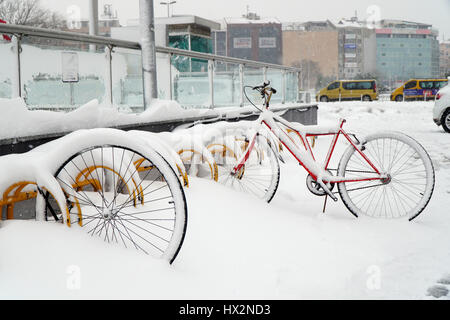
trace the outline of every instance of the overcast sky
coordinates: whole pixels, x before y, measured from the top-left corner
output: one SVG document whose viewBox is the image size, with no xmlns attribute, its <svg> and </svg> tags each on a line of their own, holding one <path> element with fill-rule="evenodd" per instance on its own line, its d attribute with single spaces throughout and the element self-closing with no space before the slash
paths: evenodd
<svg viewBox="0 0 450 320">
<path fill-rule="evenodd" d="M 432 24 L 440 31 L 440 41 L 444 34 L 446 39 L 450 39 L 450 0 L 347 0 L 343 1 L 329 0 L 204 0 L 178 0 L 173 7 L 173 14 L 192 14 L 215 20 L 219 20 L 224 17 L 238 17 L 245 13 L 248 5 L 251 11 L 255 11 L 262 17 L 276 17 L 283 21 L 295 21 L 322 20 L 329 19 L 333 21 L 343 17 L 352 17 L 356 9 L 359 19 L 369 18 L 374 19 L 399 19 Z M 111 4 L 117 12 L 122 24 L 126 24 L 128 19 L 138 19 L 139 5 L 139 0 L 99 0 L 99 11 L 101 11 L 104 4 Z M 88 18 L 88 6 L 89 0 L 41 0 L 45 6 L 66 14 L 67 8 L 73 5 L 79 6 L 83 18 Z M 167 16 L 167 7 L 160 4 L 161 0 L 155 0 L 155 13 L 157 17 Z"/>
</svg>

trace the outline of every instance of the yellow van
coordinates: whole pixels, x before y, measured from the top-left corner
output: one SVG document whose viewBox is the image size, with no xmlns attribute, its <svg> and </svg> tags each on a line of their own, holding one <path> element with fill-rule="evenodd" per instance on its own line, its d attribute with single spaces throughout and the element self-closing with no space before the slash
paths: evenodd
<svg viewBox="0 0 450 320">
<path fill-rule="evenodd" d="M 400 101 L 425 100 L 434 100 L 437 93 L 441 88 L 445 87 L 448 83 L 448 79 L 411 79 L 403 85 L 395 90 L 391 95 L 391 101 Z"/>
<path fill-rule="evenodd" d="M 378 100 L 378 95 L 376 81 L 374 80 L 339 80 L 331 83 L 325 88 L 319 91 L 319 92 L 316 96 L 316 101 L 324 102 L 333 101 L 339 101 L 356 100 L 369 101 Z"/>
</svg>

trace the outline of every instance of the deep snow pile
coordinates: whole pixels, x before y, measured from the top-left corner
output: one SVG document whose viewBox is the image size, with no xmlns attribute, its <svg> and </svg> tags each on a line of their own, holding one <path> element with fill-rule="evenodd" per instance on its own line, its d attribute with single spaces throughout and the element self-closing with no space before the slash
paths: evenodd
<svg viewBox="0 0 450 320">
<path fill-rule="evenodd" d="M 106 103 L 99 103 L 98 100 L 93 100 L 73 111 L 67 113 L 38 110 L 29 110 L 26 105 L 23 99 L 19 98 L 13 99 L 4 99 L 0 98 L 0 139 L 16 138 L 37 135 L 59 133 L 65 133 L 77 130 L 84 129 L 112 127 L 153 122 L 169 121 L 182 118 L 186 119 L 202 117 L 220 118 L 237 117 L 245 113 L 251 113 L 256 111 L 252 106 L 246 106 L 241 108 L 237 107 L 227 107 L 215 109 L 206 109 L 184 108 L 177 102 L 169 100 L 154 100 L 150 105 L 146 111 L 138 114 L 128 113 L 116 106 L 112 106 Z M 287 104 L 285 105 L 274 105 L 273 110 L 282 110 L 296 105 Z M 20 119 L 20 121 L 11 121 L 11 119 Z"/>
<path fill-rule="evenodd" d="M 98 100 L 94 100 L 73 111 L 67 113 L 37 110 L 29 110 L 22 98 L 16 99 L 0 99 L 0 139 L 14 138 L 34 135 L 69 132 L 74 130 L 135 124 L 175 119 L 181 115 L 187 118 L 204 114 L 207 115 L 208 110 L 204 111 L 190 110 L 183 109 L 179 104 L 173 101 L 161 100 L 155 100 L 146 112 L 139 114 L 128 114 L 120 111 L 115 107 L 105 104 L 100 104 Z M 11 119 L 20 119 L 20 121 L 11 121 Z"/>
<path fill-rule="evenodd" d="M 341 202 L 328 204 L 327 215 L 322 214 L 323 200 L 308 193 L 305 184 L 306 175 L 292 160 L 282 166 L 280 187 L 272 203 L 267 204 L 246 194 L 239 193 L 207 180 L 192 179 L 190 188 L 186 190 L 189 212 L 188 230 L 185 243 L 175 264 L 171 267 L 164 263 L 132 251 L 108 245 L 87 235 L 80 229 L 45 223 L 12 221 L 5 222 L 0 230 L 0 298 L 139 298 L 162 299 L 230 299 L 375 298 L 426 298 L 428 288 L 450 271 L 450 219 L 446 210 L 450 205 L 450 136 L 434 125 L 431 116 L 432 103 L 333 103 L 320 105 L 319 121 L 321 125 L 334 124 L 340 116 L 348 119 L 347 129 L 370 133 L 381 130 L 397 130 L 410 135 L 422 143 L 429 152 L 436 167 L 436 191 L 430 204 L 421 216 L 414 222 L 353 218 Z M 318 141 L 317 153 L 324 154 L 328 146 L 326 138 Z"/>
</svg>

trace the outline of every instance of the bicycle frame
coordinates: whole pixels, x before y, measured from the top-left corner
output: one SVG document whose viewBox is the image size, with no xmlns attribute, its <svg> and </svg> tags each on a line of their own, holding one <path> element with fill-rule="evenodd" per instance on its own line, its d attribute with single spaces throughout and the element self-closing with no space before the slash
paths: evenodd
<svg viewBox="0 0 450 320">
<path fill-rule="evenodd" d="M 318 182 L 328 195 L 337 201 L 337 198 L 331 193 L 330 189 L 326 184 L 333 184 L 340 183 L 374 181 L 378 180 L 382 181 L 388 178 L 386 174 L 381 172 L 373 162 L 364 153 L 362 148 L 364 144 L 353 141 L 348 133 L 344 131 L 343 127 L 345 120 L 340 120 L 338 126 L 329 128 L 319 127 L 309 128 L 300 124 L 291 123 L 269 110 L 270 92 L 266 105 L 255 124 L 254 130 L 256 131 L 247 148 L 233 169 L 232 174 L 237 174 L 245 164 L 254 148 L 257 137 L 263 129 L 268 129 L 310 175 L 314 180 Z M 373 170 L 374 177 L 357 177 L 349 178 L 334 176 L 327 171 L 337 143 L 342 134 L 351 145 L 362 157 Z M 324 164 L 320 165 L 315 158 L 311 147 L 307 138 L 318 136 L 331 136 L 335 136 L 332 141 Z M 292 130 L 298 135 L 306 150 L 301 150 L 287 133 L 278 123 L 279 123 Z"/>
</svg>

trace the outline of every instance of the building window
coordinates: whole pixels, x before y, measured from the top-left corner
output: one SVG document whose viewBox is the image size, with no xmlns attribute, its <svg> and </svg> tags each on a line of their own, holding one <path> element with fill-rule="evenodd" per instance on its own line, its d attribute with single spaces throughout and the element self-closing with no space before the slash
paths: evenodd
<svg viewBox="0 0 450 320">
<path fill-rule="evenodd" d="M 420 61 L 418 65 L 421 66 L 422 66 L 422 63 Z"/>
<path fill-rule="evenodd" d="M 382 53 L 383 58 L 385 55 L 386 57 L 386 53 Z"/>
</svg>

